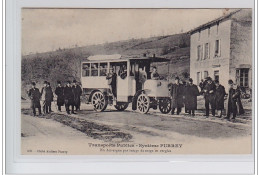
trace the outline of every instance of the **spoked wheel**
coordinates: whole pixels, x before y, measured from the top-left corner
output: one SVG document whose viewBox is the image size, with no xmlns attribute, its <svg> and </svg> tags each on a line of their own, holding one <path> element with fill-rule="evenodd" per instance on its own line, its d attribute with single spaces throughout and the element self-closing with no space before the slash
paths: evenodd
<svg viewBox="0 0 260 175">
<path fill-rule="evenodd" d="M 123 111 L 128 107 L 128 103 L 126 102 L 118 102 L 115 106 L 115 108 L 119 111 Z"/>
<path fill-rule="evenodd" d="M 138 112 L 142 113 L 144 114 L 148 112 L 150 107 L 149 104 L 150 106 L 150 101 L 149 97 L 145 94 L 143 94 L 143 93 L 139 95 L 137 99 L 137 108 Z"/>
<path fill-rule="evenodd" d="M 170 112 L 171 108 L 171 102 L 169 98 L 166 98 L 159 100 L 159 110 L 162 112 L 160 113 L 166 114 Z"/>
<path fill-rule="evenodd" d="M 105 96 L 102 92 L 98 91 L 96 93 L 95 91 L 93 95 L 92 96 L 91 101 L 94 108 L 94 110 L 98 111 L 99 112 L 104 111 L 106 108 L 108 103 L 106 99 L 105 100 Z"/>
</svg>

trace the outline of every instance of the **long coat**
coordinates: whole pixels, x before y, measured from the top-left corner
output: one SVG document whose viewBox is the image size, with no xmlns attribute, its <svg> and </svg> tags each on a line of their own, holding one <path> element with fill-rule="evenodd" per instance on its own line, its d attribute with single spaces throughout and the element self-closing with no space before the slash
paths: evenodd
<svg viewBox="0 0 260 175">
<path fill-rule="evenodd" d="M 58 87 L 60 86 L 56 87 L 55 92 L 55 93 L 57 96 L 57 105 L 59 106 L 63 106 L 64 104 L 64 91 L 63 93 L 64 89 L 63 87 Z"/>
<path fill-rule="evenodd" d="M 31 107 L 34 108 L 32 107 L 36 108 L 40 108 L 41 106 L 40 104 L 41 94 L 38 88 L 31 88 L 28 93 L 28 95 L 31 100 Z"/>
<path fill-rule="evenodd" d="M 53 101 L 53 93 L 51 87 L 43 87 L 41 91 L 42 99 L 44 101 L 50 101 L 48 102 Z"/>
<path fill-rule="evenodd" d="M 197 96 L 199 95 L 199 91 L 197 86 L 193 84 L 191 85 L 187 85 L 185 89 L 185 109 L 190 110 L 196 110 L 197 108 Z"/>
<path fill-rule="evenodd" d="M 82 90 L 80 86 L 78 85 L 74 86 L 72 86 L 72 88 L 74 99 L 74 103 L 76 106 L 80 106 L 80 97 L 82 94 Z"/>
<path fill-rule="evenodd" d="M 233 113 L 237 114 L 237 103 L 239 99 L 240 94 L 240 90 L 239 89 L 235 89 L 231 88 L 229 90 L 228 105 L 228 112 L 227 112 L 228 114 Z"/>
<path fill-rule="evenodd" d="M 215 96 L 215 100 L 216 110 L 220 110 L 224 109 L 224 98 L 226 94 L 224 86 L 220 85 L 218 87 L 216 86 Z"/>
<path fill-rule="evenodd" d="M 71 87 L 67 86 L 65 86 L 64 89 L 64 96 L 65 104 L 69 105 L 73 105 L 74 103 L 74 95 Z"/>
<path fill-rule="evenodd" d="M 171 97 L 171 102 L 172 108 L 180 108 L 184 107 L 184 102 L 183 97 L 184 93 L 184 89 L 183 85 L 172 84 L 171 87 L 170 91 Z"/>
</svg>

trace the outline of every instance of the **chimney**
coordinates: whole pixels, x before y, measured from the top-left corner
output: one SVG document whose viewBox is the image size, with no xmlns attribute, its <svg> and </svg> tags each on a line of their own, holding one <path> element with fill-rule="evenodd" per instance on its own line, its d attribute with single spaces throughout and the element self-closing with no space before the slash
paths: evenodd
<svg viewBox="0 0 260 175">
<path fill-rule="evenodd" d="M 144 52 L 143 57 L 146 57 L 146 53 L 145 54 Z"/>
</svg>

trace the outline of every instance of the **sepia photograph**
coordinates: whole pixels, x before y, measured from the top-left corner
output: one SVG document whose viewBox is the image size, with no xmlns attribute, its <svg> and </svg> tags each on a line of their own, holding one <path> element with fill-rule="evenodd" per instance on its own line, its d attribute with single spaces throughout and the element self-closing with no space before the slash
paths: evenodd
<svg viewBox="0 0 260 175">
<path fill-rule="evenodd" d="M 181 155 L 192 154 L 196 155 L 223 154 L 252 154 L 254 110 L 251 105 L 254 101 L 254 85 L 253 78 L 254 73 L 253 36 L 252 9 L 247 8 L 235 9 L 230 8 L 212 9 L 137 9 L 45 8 L 22 8 L 21 13 L 21 117 L 20 149 L 21 155 Z"/>
</svg>

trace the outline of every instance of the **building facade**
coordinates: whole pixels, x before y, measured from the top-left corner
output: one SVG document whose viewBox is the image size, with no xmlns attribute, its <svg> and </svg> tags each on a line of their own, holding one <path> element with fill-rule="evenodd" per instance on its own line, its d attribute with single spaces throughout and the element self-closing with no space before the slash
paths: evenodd
<svg viewBox="0 0 260 175">
<path fill-rule="evenodd" d="M 253 58 L 252 31 L 252 9 L 240 9 L 232 12 L 222 17 L 207 23 L 196 28 L 190 32 L 191 36 L 190 57 L 190 75 L 193 79 L 195 84 L 199 84 L 201 80 L 209 76 L 214 80 L 218 79 L 222 85 L 228 88 L 228 80 L 231 79 L 241 87 L 252 88 L 252 62 Z"/>
</svg>

